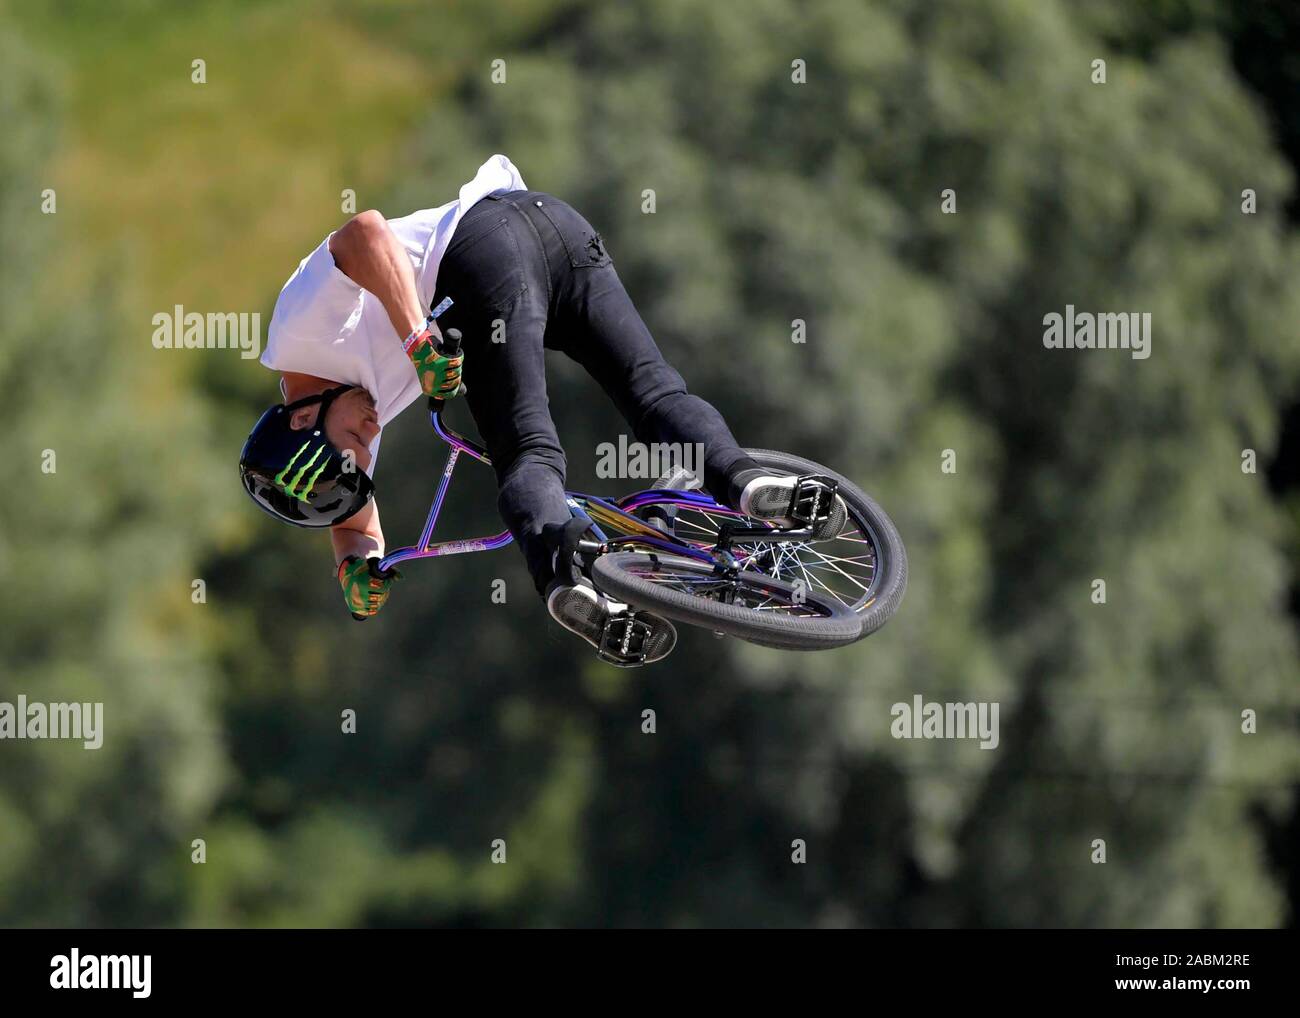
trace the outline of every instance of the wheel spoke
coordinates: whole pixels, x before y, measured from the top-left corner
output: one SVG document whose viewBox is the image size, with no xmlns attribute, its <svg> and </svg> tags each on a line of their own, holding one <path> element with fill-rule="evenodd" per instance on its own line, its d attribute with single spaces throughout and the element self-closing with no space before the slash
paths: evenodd
<svg viewBox="0 0 1300 1018">
<path fill-rule="evenodd" d="M 868 603 L 877 570 L 875 548 L 857 516 L 850 516 L 854 529 L 834 537 L 817 541 L 774 541 L 758 539 L 738 543 L 732 551 L 742 568 L 789 582 L 802 581 L 807 589 L 832 598 L 853 610 Z M 735 522 L 745 526 L 760 525 L 757 521 L 695 506 L 678 506 L 674 522 L 674 535 L 704 550 L 716 546 L 720 527 L 727 522 Z M 692 581 L 691 588 L 694 593 L 701 589 L 700 583 Z M 766 605 L 755 610 L 770 610 Z"/>
</svg>

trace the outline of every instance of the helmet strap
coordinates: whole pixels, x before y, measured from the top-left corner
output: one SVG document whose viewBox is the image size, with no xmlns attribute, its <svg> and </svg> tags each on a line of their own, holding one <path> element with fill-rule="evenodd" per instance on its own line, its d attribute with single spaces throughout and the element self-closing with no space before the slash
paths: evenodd
<svg viewBox="0 0 1300 1018">
<path fill-rule="evenodd" d="M 325 416 L 333 401 L 348 391 L 360 387 L 355 385 L 345 384 L 306 397 L 284 406 L 284 410 L 289 413 L 301 408 L 319 403 L 320 407 L 314 427 L 323 429 Z"/>
</svg>

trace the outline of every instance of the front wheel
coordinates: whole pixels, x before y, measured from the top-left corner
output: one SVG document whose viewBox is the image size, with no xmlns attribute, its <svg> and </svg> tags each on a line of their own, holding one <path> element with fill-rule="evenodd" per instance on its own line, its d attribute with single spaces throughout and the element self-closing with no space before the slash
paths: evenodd
<svg viewBox="0 0 1300 1018">
<path fill-rule="evenodd" d="M 847 645 L 859 639 L 860 619 L 837 599 L 760 573 L 742 570 L 728 576 L 710 564 L 689 557 L 657 552 L 615 552 L 596 557 L 591 569 L 596 586 L 607 594 L 638 608 L 768 647 L 791 650 L 824 650 Z"/>
</svg>

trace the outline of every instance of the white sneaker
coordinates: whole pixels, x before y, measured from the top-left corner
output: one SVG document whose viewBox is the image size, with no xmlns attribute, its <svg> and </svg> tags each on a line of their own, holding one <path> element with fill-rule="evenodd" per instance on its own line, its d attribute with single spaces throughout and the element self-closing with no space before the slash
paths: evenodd
<svg viewBox="0 0 1300 1018">
<path fill-rule="evenodd" d="M 802 526 L 790 513 L 799 479 L 795 476 L 762 475 L 749 480 L 742 490 L 737 508 L 748 516 L 773 523 L 784 528 L 796 528 Z M 844 530 L 848 520 L 847 507 L 842 497 L 836 494 L 826 519 L 814 528 L 814 538 L 821 539 L 836 537 Z"/>
<path fill-rule="evenodd" d="M 664 658 L 674 649 L 677 638 L 675 627 L 666 619 L 652 613 L 642 611 L 632 612 L 627 604 L 611 600 L 584 580 L 577 585 L 568 585 L 558 582 L 552 584 L 547 594 L 547 607 L 552 617 L 563 627 L 592 645 L 603 659 L 622 666 L 654 663 Z M 620 630 L 608 626 L 612 619 L 617 624 L 626 620 L 628 628 Z"/>
</svg>

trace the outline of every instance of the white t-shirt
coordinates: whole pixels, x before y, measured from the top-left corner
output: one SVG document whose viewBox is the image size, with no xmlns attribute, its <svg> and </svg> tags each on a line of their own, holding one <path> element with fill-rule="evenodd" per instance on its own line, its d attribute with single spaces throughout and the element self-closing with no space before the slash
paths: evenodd
<svg viewBox="0 0 1300 1018">
<path fill-rule="evenodd" d="M 260 362 L 275 371 L 304 373 L 365 388 L 375 400 L 380 429 L 423 394 L 414 367 L 402 349 L 402 343 L 379 300 L 350 279 L 336 265 L 328 247 L 332 232 L 298 267 L 280 292 L 268 330 L 267 345 Z M 489 194 L 527 189 L 519 172 L 507 157 L 497 153 L 482 164 L 474 178 L 460 189 L 458 200 L 387 222 L 411 259 L 420 301 L 427 309 L 434 295 L 439 264 L 465 211 Z M 372 476 L 382 431 L 370 446 Z"/>
</svg>

